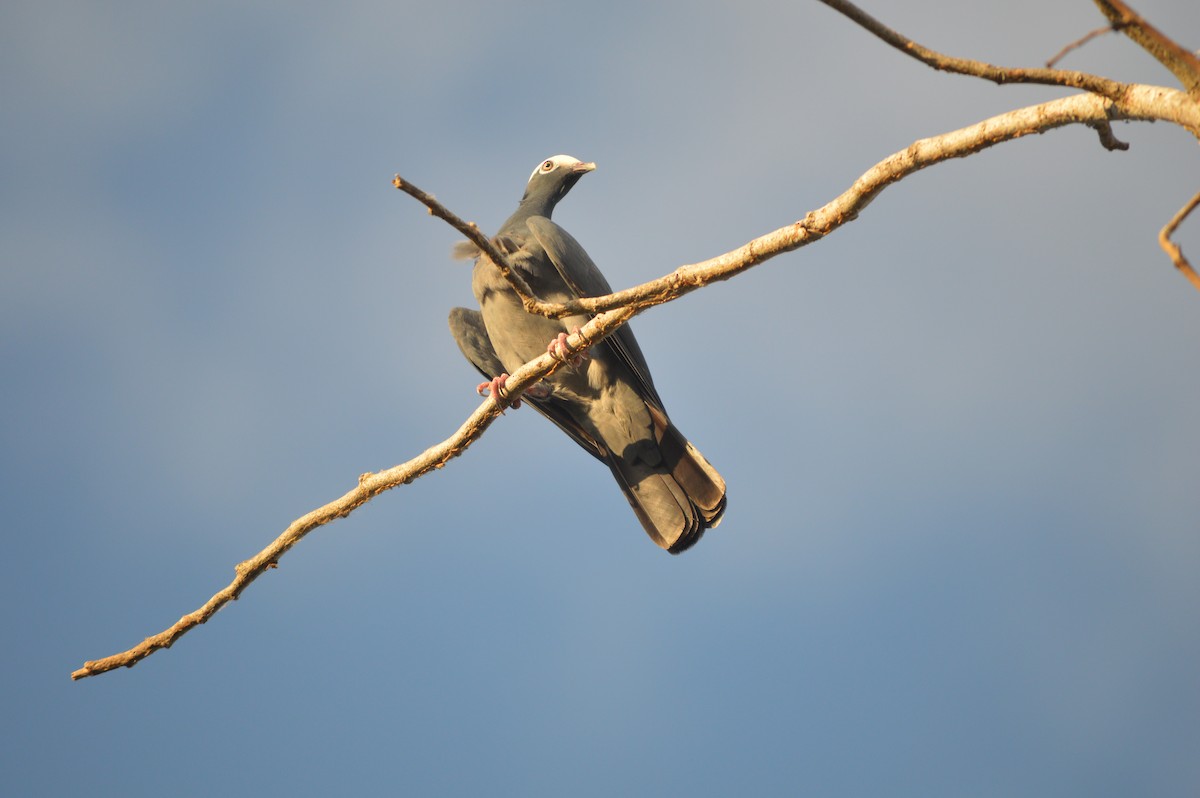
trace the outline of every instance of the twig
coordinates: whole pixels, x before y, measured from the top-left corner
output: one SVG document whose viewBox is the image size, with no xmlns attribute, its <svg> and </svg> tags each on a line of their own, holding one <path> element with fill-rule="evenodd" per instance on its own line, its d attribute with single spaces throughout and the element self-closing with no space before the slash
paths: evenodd
<svg viewBox="0 0 1200 798">
<path fill-rule="evenodd" d="M 1181 247 L 1169 239 L 1179 225 L 1200 203 L 1200 191 L 1189 202 L 1182 207 L 1160 232 L 1158 236 L 1160 245 L 1171 259 L 1175 266 L 1191 283 L 1200 292 L 1200 277 L 1183 254 Z"/>
<path fill-rule="evenodd" d="M 1124 151 L 1128 150 L 1130 145 L 1126 142 L 1121 141 L 1117 139 L 1108 120 L 1103 120 L 1088 124 L 1097 131 L 1102 146 L 1109 151 Z"/>
<path fill-rule="evenodd" d="M 971 59 L 948 56 L 923 46 L 878 21 L 847 0 L 819 0 L 824 4 L 852 20 L 891 46 L 937 70 L 978 77 L 1000 84 L 1023 83 L 1063 86 L 1093 92 L 1117 101 L 1125 88 L 1124 84 L 1109 79 L 1083 72 L 1042 68 L 1006 68 Z"/>
<path fill-rule="evenodd" d="M 1112 23 L 1089 32 L 1079 39 L 1064 46 L 1059 52 L 1046 62 L 1045 66 L 1052 69 L 1054 65 L 1072 51 L 1081 47 L 1093 39 L 1106 33 L 1119 31 L 1124 25 L 1121 23 Z"/>
</svg>

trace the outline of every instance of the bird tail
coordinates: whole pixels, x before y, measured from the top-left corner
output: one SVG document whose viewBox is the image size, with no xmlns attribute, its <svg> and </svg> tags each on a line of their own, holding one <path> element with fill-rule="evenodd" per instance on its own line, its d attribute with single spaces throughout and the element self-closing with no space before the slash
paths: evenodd
<svg viewBox="0 0 1200 798">
<path fill-rule="evenodd" d="M 677 554 L 693 546 L 707 529 L 716 527 L 720 522 L 726 507 L 726 484 L 719 473 L 664 415 L 652 411 L 661 461 L 649 469 L 644 462 L 631 463 L 624 458 L 609 456 L 608 463 L 626 498 L 648 534 L 655 543 L 673 554 Z"/>
</svg>

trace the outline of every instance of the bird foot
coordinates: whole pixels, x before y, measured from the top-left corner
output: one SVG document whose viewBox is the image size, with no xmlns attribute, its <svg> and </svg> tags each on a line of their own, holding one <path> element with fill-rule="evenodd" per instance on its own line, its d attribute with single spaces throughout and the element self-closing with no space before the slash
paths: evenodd
<svg viewBox="0 0 1200 798">
<path fill-rule="evenodd" d="M 573 367 L 579 367 L 586 360 L 590 358 L 590 353 L 586 347 L 575 350 L 570 347 L 567 342 L 569 335 L 562 331 L 556 338 L 551 340 L 546 351 L 553 357 Z M 572 330 L 572 334 L 580 334 L 580 328 L 576 327 Z"/>
<path fill-rule="evenodd" d="M 488 381 L 482 382 L 476 387 L 477 394 L 490 396 L 498 405 L 505 394 L 505 386 L 509 375 L 505 372 Z M 512 402 L 511 407 L 514 409 L 519 409 L 522 403 L 519 397 Z"/>
<path fill-rule="evenodd" d="M 490 396 L 498 403 L 506 394 L 505 386 L 509 377 L 508 373 L 503 373 L 489 381 L 481 382 L 476 388 L 477 394 Z M 546 385 L 540 382 L 524 390 L 524 395 L 537 399 L 547 398 L 552 390 Z M 519 396 L 509 405 L 514 409 L 519 409 L 523 401 Z"/>
</svg>

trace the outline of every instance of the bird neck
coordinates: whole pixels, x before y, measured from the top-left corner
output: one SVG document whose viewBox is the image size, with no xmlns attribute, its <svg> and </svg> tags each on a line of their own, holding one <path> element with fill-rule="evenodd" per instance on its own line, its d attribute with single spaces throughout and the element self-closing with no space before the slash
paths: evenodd
<svg viewBox="0 0 1200 798">
<path fill-rule="evenodd" d="M 557 203 L 557 198 L 540 195 L 526 196 L 521 201 L 515 211 L 501 227 L 499 232 L 507 232 L 518 226 L 522 225 L 529 219 L 537 216 L 550 218 L 554 208 Z"/>
<path fill-rule="evenodd" d="M 524 196 L 519 204 L 515 215 L 519 215 L 525 218 L 536 216 L 550 217 L 558 201 L 559 197 L 551 195 L 538 194 Z"/>
</svg>

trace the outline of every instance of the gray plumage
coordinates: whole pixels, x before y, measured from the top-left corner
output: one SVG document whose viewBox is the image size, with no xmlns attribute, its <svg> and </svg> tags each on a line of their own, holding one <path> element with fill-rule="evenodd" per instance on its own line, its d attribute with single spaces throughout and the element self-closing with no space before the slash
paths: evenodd
<svg viewBox="0 0 1200 798">
<path fill-rule="evenodd" d="M 564 365 L 541 384 L 550 390 L 545 397 L 526 392 L 524 398 L 592 455 L 607 465 L 647 533 L 660 546 L 675 554 L 693 545 L 707 528 L 718 526 L 726 505 L 726 485 L 719 474 L 670 422 L 634 335 L 628 325 L 589 349 L 590 357 L 577 366 Z M 501 227 L 493 241 L 541 299 L 553 302 L 610 293 L 610 286 L 578 241 L 550 219 L 553 209 L 581 177 L 595 166 L 561 154 L 542 162 L 532 174 L 516 212 Z M 547 351 L 548 342 L 583 325 L 591 318 L 585 315 L 553 320 L 528 313 L 492 261 L 468 243 L 455 248 L 458 257 L 476 257 L 472 286 L 481 311 L 456 308 L 450 313 L 450 329 L 464 355 L 487 379 L 511 371 Z"/>
</svg>

